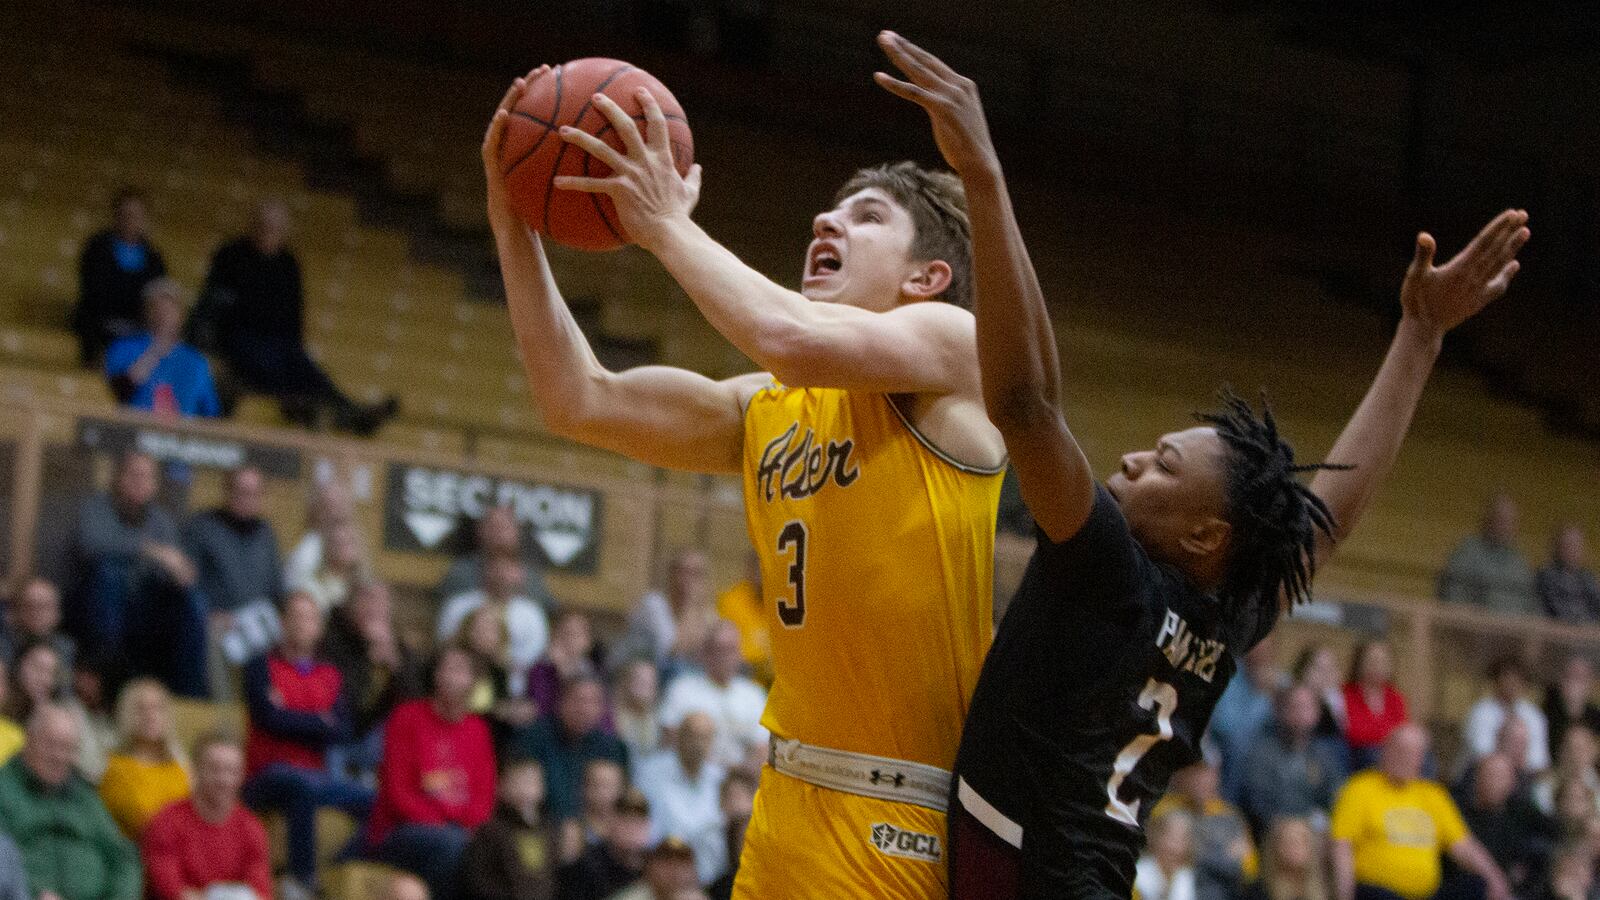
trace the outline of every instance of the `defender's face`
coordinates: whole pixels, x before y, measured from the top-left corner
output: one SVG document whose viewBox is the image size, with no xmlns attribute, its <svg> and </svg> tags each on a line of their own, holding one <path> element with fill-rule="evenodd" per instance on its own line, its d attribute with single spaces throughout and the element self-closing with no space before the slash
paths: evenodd
<svg viewBox="0 0 1600 900">
<path fill-rule="evenodd" d="M 1220 519 L 1226 514 L 1223 472 L 1225 448 L 1214 428 L 1198 427 L 1161 436 L 1153 450 L 1136 451 L 1122 456 L 1120 470 L 1107 479 L 1106 488 L 1117 501 L 1134 537 L 1153 557 L 1182 567 L 1190 551 L 1184 550 L 1183 539 L 1209 520 Z"/>
<path fill-rule="evenodd" d="M 901 285 L 913 268 L 909 255 L 916 231 L 909 213 L 880 188 L 867 188 L 844 199 L 834 209 L 818 214 L 813 221 L 814 238 L 805 258 L 801 293 L 812 301 L 839 303 L 876 311 L 887 311 L 897 305 Z"/>
</svg>

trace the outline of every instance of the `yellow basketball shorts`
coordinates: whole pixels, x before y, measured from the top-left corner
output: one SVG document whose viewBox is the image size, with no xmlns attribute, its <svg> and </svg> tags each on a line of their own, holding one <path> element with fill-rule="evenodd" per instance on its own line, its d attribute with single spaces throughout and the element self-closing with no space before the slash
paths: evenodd
<svg viewBox="0 0 1600 900">
<path fill-rule="evenodd" d="M 944 854 L 947 839 L 945 814 L 919 806 L 875 799 L 819 787 L 781 773 L 768 766 L 763 769 L 733 891 L 734 900 L 850 900 L 868 898 L 887 900 L 942 900 L 949 895 Z"/>
</svg>

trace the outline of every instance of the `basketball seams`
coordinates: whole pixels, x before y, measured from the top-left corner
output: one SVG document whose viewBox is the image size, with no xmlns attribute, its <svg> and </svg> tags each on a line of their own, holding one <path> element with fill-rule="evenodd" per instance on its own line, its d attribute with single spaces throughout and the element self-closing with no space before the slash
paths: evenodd
<svg viewBox="0 0 1600 900">
<path fill-rule="evenodd" d="M 566 152 L 573 146 L 563 140 L 551 168 L 551 182 L 546 186 L 544 207 L 542 218 L 544 224 L 543 233 L 550 234 L 550 211 L 555 191 L 553 180 L 559 174 Z M 632 65 L 622 64 L 591 91 L 573 119 L 573 126 L 578 128 L 592 107 L 594 95 L 602 92 L 614 81 L 624 73 L 633 69 Z M 612 226 L 607 222 L 608 229 Z"/>
<path fill-rule="evenodd" d="M 552 122 L 544 122 L 531 114 L 523 113 L 517 110 L 512 110 L 513 114 L 520 115 L 545 126 L 545 130 L 534 143 L 532 147 L 514 162 L 502 173 L 503 177 L 509 178 L 516 168 L 536 153 L 550 134 L 555 128 L 553 122 L 559 120 L 560 109 L 563 87 L 563 73 L 564 65 L 558 65 L 550 72 L 555 78 L 555 93 L 552 114 Z"/>
<path fill-rule="evenodd" d="M 627 243 L 631 242 L 622 232 L 619 215 L 617 221 L 614 225 L 611 217 L 615 212 L 614 204 L 608 204 L 602 201 L 609 199 L 597 193 L 590 193 L 590 200 L 601 221 L 619 242 Z M 602 140 L 606 134 L 616 130 L 614 126 L 608 119 L 606 124 L 593 135 Z M 674 162 L 683 155 L 681 143 L 668 139 L 672 149 Z M 629 117 L 642 125 L 648 123 L 648 117 L 643 113 Z M 595 159 L 592 155 L 586 155 L 584 165 L 586 175 L 593 175 L 589 168 L 589 163 Z M 687 123 L 683 117 L 674 115 L 665 115 L 666 120 Z"/>
</svg>

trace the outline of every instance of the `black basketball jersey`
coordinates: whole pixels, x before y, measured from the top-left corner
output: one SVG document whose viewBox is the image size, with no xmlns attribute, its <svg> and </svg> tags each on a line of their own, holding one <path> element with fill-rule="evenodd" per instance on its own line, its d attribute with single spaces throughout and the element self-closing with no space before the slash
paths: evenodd
<svg viewBox="0 0 1600 900">
<path fill-rule="evenodd" d="M 1214 707 L 1236 668 L 1235 660 L 1273 625 L 1275 605 L 1255 624 L 1223 622 L 1218 600 L 1194 589 L 1179 571 L 1151 560 L 1134 539 L 1115 499 L 1098 486 L 1092 512 L 1079 533 L 1058 545 L 1040 533 L 1038 548 L 1001 624 L 974 693 L 954 773 L 999 812 L 1022 827 L 1022 897 L 1129 897 L 1146 819 L 1174 771 L 1198 759 L 1199 744 Z"/>
</svg>

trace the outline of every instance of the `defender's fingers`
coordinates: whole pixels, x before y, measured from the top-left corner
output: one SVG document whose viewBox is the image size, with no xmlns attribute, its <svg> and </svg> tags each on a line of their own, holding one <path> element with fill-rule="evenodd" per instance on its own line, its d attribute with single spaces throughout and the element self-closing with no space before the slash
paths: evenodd
<svg viewBox="0 0 1600 900">
<path fill-rule="evenodd" d="M 647 122 L 647 129 L 645 139 L 647 146 L 659 152 L 670 152 L 670 143 L 666 118 L 657 100 L 650 91 L 642 88 L 636 94 L 643 109 Z"/>
<path fill-rule="evenodd" d="M 560 130 L 560 135 L 563 140 L 584 150 L 614 170 L 625 168 L 628 158 L 605 142 L 581 130 L 564 125 Z"/>
<path fill-rule="evenodd" d="M 636 122 L 617 104 L 608 96 L 596 93 L 593 99 L 595 105 L 609 121 L 621 138 L 629 156 L 643 155 L 645 148 L 644 140 L 638 129 Z"/>
<path fill-rule="evenodd" d="M 614 178 L 600 178 L 573 176 L 559 176 L 554 179 L 554 184 L 558 189 L 610 195 L 618 190 L 618 181 Z"/>
<path fill-rule="evenodd" d="M 1511 281 L 1520 269 L 1520 262 L 1513 260 L 1503 267 L 1494 279 L 1487 284 L 1486 290 L 1491 300 L 1499 297 L 1507 290 Z"/>
<path fill-rule="evenodd" d="M 936 55 L 898 34 L 890 32 L 892 39 L 908 54 L 934 75 L 942 80 L 952 84 L 959 84 L 963 77 Z"/>
<path fill-rule="evenodd" d="M 1437 247 L 1434 238 L 1428 232 L 1420 232 L 1417 237 L 1414 257 L 1410 267 L 1415 271 L 1425 271 L 1432 265 Z"/>
<path fill-rule="evenodd" d="M 933 70 L 906 50 L 901 39 L 889 32 L 885 32 L 879 39 L 880 45 L 890 59 L 905 75 L 918 84 L 927 88 L 938 88 L 944 86 L 944 81 Z"/>
<path fill-rule="evenodd" d="M 873 76 L 875 82 L 889 92 L 897 96 L 930 109 L 937 103 L 937 97 L 930 91 L 922 87 L 895 78 L 883 72 L 875 72 Z"/>
</svg>

